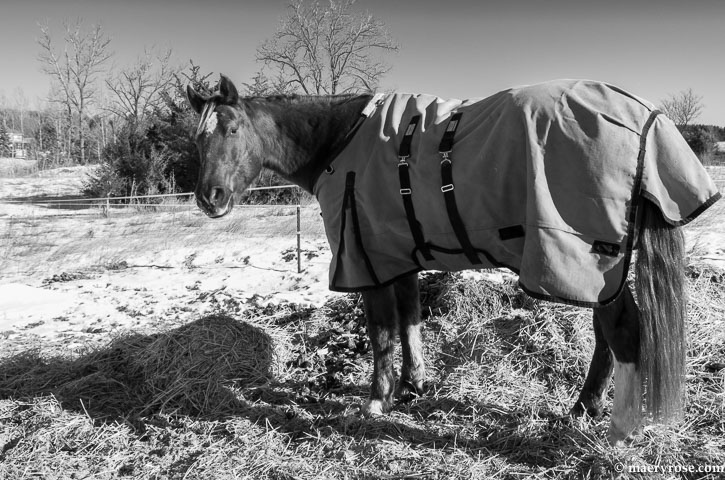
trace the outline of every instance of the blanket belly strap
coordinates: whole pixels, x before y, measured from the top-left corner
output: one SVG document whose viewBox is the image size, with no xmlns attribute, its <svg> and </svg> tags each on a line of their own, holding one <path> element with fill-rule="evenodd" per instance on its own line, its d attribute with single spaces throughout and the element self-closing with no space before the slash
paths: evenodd
<svg viewBox="0 0 725 480">
<path fill-rule="evenodd" d="M 411 154 L 411 145 L 412 139 L 420 119 L 420 114 L 412 117 L 400 145 L 398 157 L 399 158 L 398 169 L 400 185 L 400 192 L 408 224 L 417 250 L 420 250 L 426 261 L 430 261 L 435 260 L 429 248 L 425 241 L 420 224 L 417 220 L 412 200 L 412 191 L 409 170 L 409 165 L 407 161 Z"/>
<path fill-rule="evenodd" d="M 465 255 L 473 265 L 479 265 L 483 263 L 478 256 L 475 249 L 470 241 L 458 209 L 455 197 L 452 170 L 452 162 L 450 155 L 452 150 L 455 133 L 462 115 L 460 111 L 451 116 L 442 139 L 439 146 L 439 152 L 442 156 L 441 165 L 441 178 L 442 182 L 441 191 L 443 192 L 446 208 L 450 223 Z"/>
</svg>

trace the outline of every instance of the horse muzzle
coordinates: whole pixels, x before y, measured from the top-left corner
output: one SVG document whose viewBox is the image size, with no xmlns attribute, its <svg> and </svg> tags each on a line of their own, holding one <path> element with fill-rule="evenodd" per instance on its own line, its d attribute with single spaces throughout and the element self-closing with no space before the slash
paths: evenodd
<svg viewBox="0 0 725 480">
<path fill-rule="evenodd" d="M 217 218 L 228 214 L 233 209 L 233 192 L 228 188 L 220 186 L 214 186 L 205 190 L 197 188 L 195 194 L 197 206 L 210 218 Z"/>
</svg>

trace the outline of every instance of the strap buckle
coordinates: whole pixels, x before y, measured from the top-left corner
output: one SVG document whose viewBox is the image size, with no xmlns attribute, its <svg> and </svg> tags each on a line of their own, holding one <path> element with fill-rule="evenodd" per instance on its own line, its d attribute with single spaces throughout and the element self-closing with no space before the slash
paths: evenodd
<svg viewBox="0 0 725 480">
<path fill-rule="evenodd" d="M 441 188 L 441 192 L 445 193 L 450 191 L 454 190 L 454 186 L 453 184 L 449 184 L 447 185 L 443 185 Z"/>
<path fill-rule="evenodd" d="M 400 194 L 404 196 L 407 195 L 411 195 L 412 193 L 412 189 L 410 188 L 401 188 L 400 190 Z"/>
<path fill-rule="evenodd" d="M 399 160 L 398 167 L 404 166 L 408 166 L 407 159 L 411 158 L 410 157 L 410 155 L 401 155 L 397 157 Z"/>
</svg>

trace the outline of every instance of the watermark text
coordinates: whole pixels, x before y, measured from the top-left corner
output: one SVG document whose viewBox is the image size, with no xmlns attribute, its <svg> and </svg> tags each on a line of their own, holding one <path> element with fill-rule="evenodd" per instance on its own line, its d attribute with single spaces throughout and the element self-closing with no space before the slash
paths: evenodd
<svg viewBox="0 0 725 480">
<path fill-rule="evenodd" d="M 725 464 L 721 465 L 702 465 L 680 464 L 661 464 L 657 465 L 639 464 L 631 464 L 615 463 L 614 468 L 617 473 L 659 473 L 663 474 L 692 473 L 725 473 Z"/>
</svg>

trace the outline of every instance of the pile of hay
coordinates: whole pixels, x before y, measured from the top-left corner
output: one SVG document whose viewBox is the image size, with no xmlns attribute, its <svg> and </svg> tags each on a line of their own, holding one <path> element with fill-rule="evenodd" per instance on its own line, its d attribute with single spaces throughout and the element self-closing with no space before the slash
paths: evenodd
<svg viewBox="0 0 725 480">
<path fill-rule="evenodd" d="M 30 398 L 42 395 L 54 395 L 65 407 L 81 409 L 96 417 L 139 415 L 163 411 L 191 415 L 218 415 L 233 411 L 238 405 L 235 393 L 229 388 L 259 385 L 270 380 L 275 357 L 273 339 L 260 328 L 222 315 L 212 315 L 170 331 L 151 335 L 130 334 L 117 338 L 105 347 L 87 352 L 72 360 L 60 357 L 43 358 L 38 351 L 29 351 L 3 361 L 0 365 L 0 398 Z"/>
</svg>

